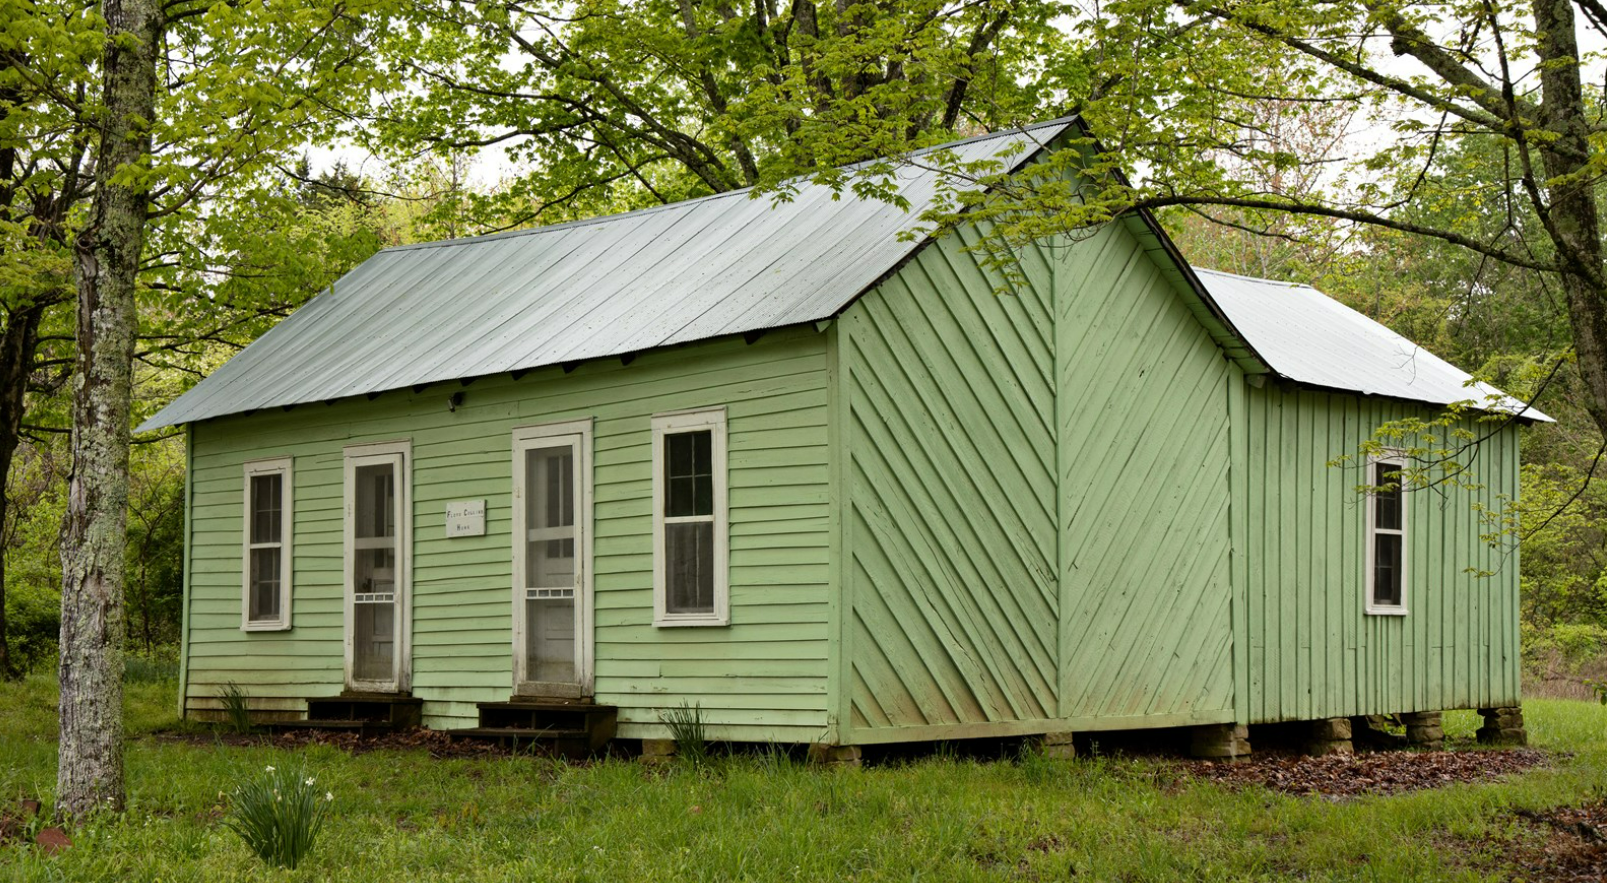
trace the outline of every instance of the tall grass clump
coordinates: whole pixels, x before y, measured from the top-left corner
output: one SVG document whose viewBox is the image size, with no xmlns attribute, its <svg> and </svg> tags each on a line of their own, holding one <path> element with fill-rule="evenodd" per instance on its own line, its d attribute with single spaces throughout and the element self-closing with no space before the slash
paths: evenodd
<svg viewBox="0 0 1607 883">
<path fill-rule="evenodd" d="M 127 653 L 124 658 L 124 672 L 123 679 L 125 684 L 163 684 L 176 681 L 178 672 L 178 661 L 176 654 L 169 652 L 135 653 Z"/>
<path fill-rule="evenodd" d="M 236 683 L 231 681 L 219 690 L 218 696 L 225 714 L 225 725 L 232 732 L 242 734 L 250 732 L 252 727 L 250 715 L 249 694 Z"/>
<path fill-rule="evenodd" d="M 307 775 L 304 768 L 281 770 L 268 765 L 263 773 L 238 785 L 230 796 L 230 812 L 223 823 L 241 837 L 249 849 L 269 864 L 280 868 L 295 869 L 312 849 L 332 805 L 333 795 L 327 791 L 320 793 L 314 777 Z"/>
<path fill-rule="evenodd" d="M 690 705 L 683 701 L 680 706 L 660 713 L 659 718 L 668 728 L 677 748 L 677 756 L 694 766 L 702 766 L 709 759 L 709 747 L 700 704 Z"/>
</svg>

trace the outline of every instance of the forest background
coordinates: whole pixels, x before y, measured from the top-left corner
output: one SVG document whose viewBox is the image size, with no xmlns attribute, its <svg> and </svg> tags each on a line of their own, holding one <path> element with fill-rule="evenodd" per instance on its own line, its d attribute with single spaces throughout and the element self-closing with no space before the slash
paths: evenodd
<svg viewBox="0 0 1607 883">
<path fill-rule="evenodd" d="M 1311 284 L 1480 377 L 1535 402 L 1558 421 L 1526 430 L 1523 443 L 1523 507 L 1491 541 L 1519 547 L 1527 692 L 1582 698 L 1607 677 L 1607 483 L 1594 480 L 1605 442 L 1573 358 L 1568 309 L 1552 275 L 1406 228 L 1459 229 L 1478 242 L 1533 255 L 1543 220 L 1524 201 L 1511 145 L 1431 118 L 1354 83 L 1289 66 L 1288 45 L 1235 53 L 1206 79 L 1190 65 L 1221 64 L 1193 23 L 1222 14 L 1202 4 L 1137 2 L 1100 5 L 1006 1 L 831 4 L 668 0 L 560 2 L 171 3 L 159 88 L 148 240 L 140 275 L 136 423 L 382 247 L 567 221 L 745 187 L 779 200 L 793 176 L 810 175 L 872 197 L 886 198 L 887 164 L 842 174 L 841 165 L 1026 122 L 1079 112 L 1138 181 L 1181 180 L 1259 199 L 1208 198 L 1157 209 L 1161 220 L 1196 266 Z M 93 196 L 92 102 L 104 29 L 93 4 L 55 0 L 0 0 L 0 334 L 0 472 L 3 476 L 0 674 L 16 675 L 56 664 L 75 321 L 71 250 Z M 126 591 L 130 674 L 161 675 L 176 666 L 181 611 L 184 457 L 181 432 L 137 437 L 132 456 Z M 1526 6 L 1483 3 L 1433 5 L 1419 26 L 1479 65 L 1518 55 L 1538 38 Z M 1407 79 L 1416 75 L 1382 28 L 1322 38 Z M 1367 205 L 1394 225 L 1265 206 Z M 1153 80 L 1211 86 L 1132 89 L 1136 64 Z M 1532 90 L 1534 71 L 1503 72 L 1501 80 Z M 1312 19 L 1300 32 L 1321 35 L 1326 24 Z"/>
</svg>

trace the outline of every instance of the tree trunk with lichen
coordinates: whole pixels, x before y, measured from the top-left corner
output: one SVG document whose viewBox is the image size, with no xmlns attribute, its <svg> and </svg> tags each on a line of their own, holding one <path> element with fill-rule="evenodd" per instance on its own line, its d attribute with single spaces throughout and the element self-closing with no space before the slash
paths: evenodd
<svg viewBox="0 0 1607 883">
<path fill-rule="evenodd" d="M 128 495 L 129 426 L 136 319 L 134 294 L 147 220 L 148 192 L 136 170 L 149 158 L 151 141 L 148 126 L 154 115 L 157 53 L 162 25 L 161 6 L 154 0 L 103 0 L 107 39 L 103 59 L 104 106 L 100 122 L 96 188 L 90 222 L 75 243 L 78 360 L 73 399 L 72 468 L 62 540 L 63 581 L 60 646 L 60 729 L 57 810 L 66 815 L 81 815 L 97 809 L 121 809 L 124 798 L 121 707 L 124 618 L 124 556 Z"/>
<path fill-rule="evenodd" d="M 1590 413 L 1603 435 L 1607 437 L 1607 264 L 1604 259 L 1597 193 L 1598 173 L 1591 152 L 1591 123 L 1583 93 L 1574 11 L 1570 0 L 1535 0 L 1533 7 L 1539 40 L 1541 100 L 1539 122 L 1545 137 L 1535 139 L 1546 179 L 1549 199 L 1543 218 L 1557 251 L 1561 282 L 1567 301 L 1578 368 L 1590 394 Z"/>
</svg>

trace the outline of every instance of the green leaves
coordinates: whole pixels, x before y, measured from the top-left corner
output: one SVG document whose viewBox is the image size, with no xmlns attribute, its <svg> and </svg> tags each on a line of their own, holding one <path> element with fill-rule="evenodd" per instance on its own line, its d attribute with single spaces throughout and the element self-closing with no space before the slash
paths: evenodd
<svg viewBox="0 0 1607 883">
<path fill-rule="evenodd" d="M 1056 3 L 922 1 L 894 4 L 777 3 L 767 0 L 741 7 L 715 2 L 654 3 L 608 0 L 563 4 L 535 0 L 504 4 L 433 0 L 409 8 L 381 46 L 383 62 L 397 79 L 372 120 L 371 148 L 400 156 L 433 149 L 503 150 L 519 170 L 476 220 L 485 227 L 564 220 L 752 185 L 786 196 L 786 181 L 802 174 L 897 203 L 889 165 L 839 172 L 838 166 L 949 139 L 955 129 L 993 128 L 1053 113 L 1060 96 L 1033 83 L 1072 57 L 1054 19 L 1067 8 Z"/>
<path fill-rule="evenodd" d="M 238 835 L 251 851 L 272 866 L 293 870 L 304 860 L 315 844 L 334 799 L 333 793 L 319 790 L 315 777 L 308 775 L 304 766 L 299 765 L 294 769 L 266 766 L 264 773 L 249 778 L 236 786 L 229 799 L 230 811 L 223 824 Z"/>
</svg>

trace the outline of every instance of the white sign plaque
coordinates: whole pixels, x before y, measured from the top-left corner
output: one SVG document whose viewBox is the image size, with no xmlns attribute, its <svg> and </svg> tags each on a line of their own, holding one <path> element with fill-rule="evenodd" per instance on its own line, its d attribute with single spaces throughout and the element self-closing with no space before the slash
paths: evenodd
<svg viewBox="0 0 1607 883">
<path fill-rule="evenodd" d="M 449 502 L 446 506 L 446 534 L 447 538 L 475 536 L 483 536 L 485 532 L 485 499 Z"/>
</svg>

